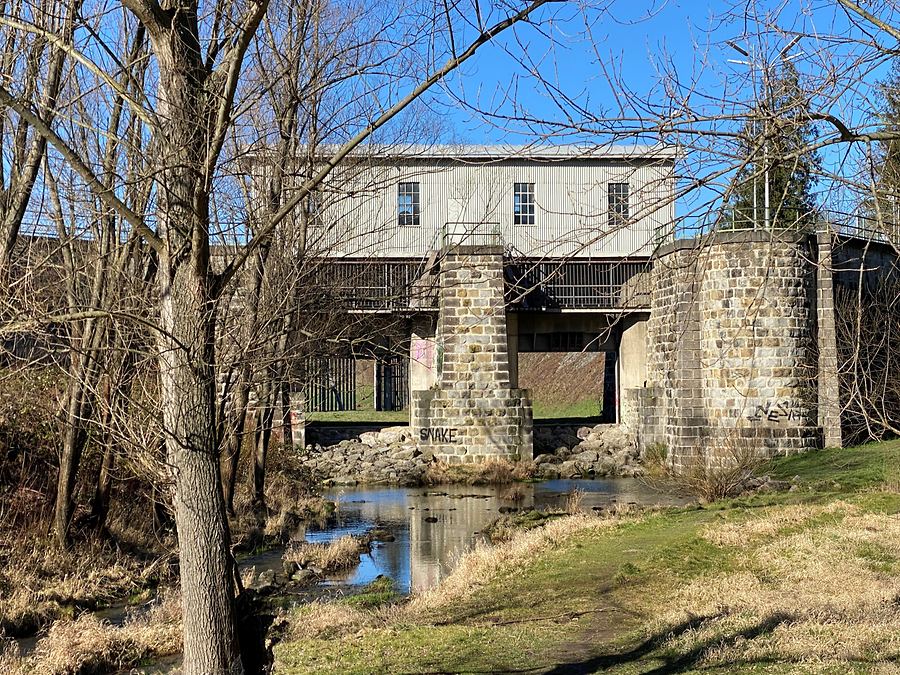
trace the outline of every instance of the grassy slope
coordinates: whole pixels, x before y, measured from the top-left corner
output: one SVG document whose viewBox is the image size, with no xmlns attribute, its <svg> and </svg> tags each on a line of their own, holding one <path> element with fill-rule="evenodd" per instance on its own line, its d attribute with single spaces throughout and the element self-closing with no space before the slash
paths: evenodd
<svg viewBox="0 0 900 675">
<path fill-rule="evenodd" d="M 469 590 L 444 597 L 439 592 L 386 612 L 357 616 L 347 628 L 283 643 L 276 651 L 282 673 L 478 673 L 483 672 L 568 673 L 896 672 L 893 665 L 900 654 L 900 612 L 895 601 L 900 590 L 900 508 L 900 496 L 876 489 L 893 478 L 898 442 L 841 451 L 832 450 L 779 460 L 768 469 L 772 475 L 789 478 L 800 474 L 805 488 L 799 492 L 757 495 L 695 508 L 624 517 L 610 523 L 591 518 L 539 549 L 495 563 L 495 574 L 484 582 L 462 583 Z"/>
</svg>

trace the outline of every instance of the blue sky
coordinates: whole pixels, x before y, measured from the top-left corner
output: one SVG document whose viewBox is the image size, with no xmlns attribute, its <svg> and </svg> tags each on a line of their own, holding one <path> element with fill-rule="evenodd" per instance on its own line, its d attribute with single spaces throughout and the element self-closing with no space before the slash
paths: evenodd
<svg viewBox="0 0 900 675">
<path fill-rule="evenodd" d="M 667 67 L 678 76 L 683 92 L 691 85 L 692 110 L 703 116 L 724 112 L 737 116 L 730 128 L 740 128 L 739 117 L 753 107 L 760 91 L 761 65 L 778 63 L 779 53 L 798 34 L 804 35 L 787 53 L 810 89 L 814 89 L 813 110 L 832 114 L 851 125 L 875 122 L 871 112 L 878 107 L 875 84 L 886 76 L 891 61 L 862 45 L 858 38 L 872 39 L 887 48 L 894 48 L 897 41 L 880 31 L 862 32 L 864 22 L 846 12 L 836 1 L 735 3 L 719 2 L 611 3 L 602 11 L 567 3 L 542 9 L 544 16 L 554 13 L 556 20 L 546 31 L 555 38 L 555 45 L 536 29 L 521 26 L 484 51 L 445 87 L 454 97 L 463 91 L 468 105 L 501 114 L 488 123 L 465 108 L 449 107 L 457 139 L 465 143 L 596 142 L 599 137 L 591 134 L 554 133 L 553 125 L 540 126 L 525 121 L 529 113 L 535 118 L 567 123 L 565 113 L 553 103 L 560 96 L 537 83 L 532 68 L 587 112 L 609 118 L 659 112 L 626 108 L 636 100 L 663 107 L 672 100 L 660 85 L 660 70 Z M 859 159 L 844 147 L 823 151 L 825 169 L 848 176 L 859 168 Z M 717 168 L 715 156 L 688 151 L 691 175 Z M 820 180 L 821 203 L 832 206 L 846 197 L 847 190 L 836 190 Z M 887 2 L 878 15 L 899 26 L 897 4 Z M 679 204 L 682 215 L 710 200 L 715 191 L 707 190 L 691 204 Z M 749 59 L 727 45 L 730 39 L 751 54 Z M 830 124 L 819 124 L 819 134 L 834 133 Z M 614 79 L 625 83 L 630 93 L 610 84 Z M 755 68 L 732 60 L 756 62 Z M 523 50 L 529 63 L 519 60 Z M 760 21 L 771 28 L 762 32 Z M 716 122 L 719 131 L 729 126 Z"/>
<path fill-rule="evenodd" d="M 558 15 L 549 32 L 555 39 L 555 44 L 530 27 L 517 27 L 512 35 L 507 34 L 476 57 L 474 65 L 468 66 L 447 85 L 456 92 L 463 88 L 470 105 L 491 110 L 497 102 L 511 96 L 537 117 L 564 120 L 548 91 L 538 87 L 527 66 L 537 64 L 542 77 L 583 105 L 593 110 L 615 106 L 615 96 L 608 80 L 623 75 L 640 93 L 649 94 L 656 82 L 657 74 L 654 63 L 664 50 L 675 59 L 680 68 L 691 69 L 695 54 L 694 39 L 706 40 L 709 10 L 698 3 L 688 8 L 671 2 L 645 9 L 620 3 L 607 12 L 583 12 L 576 3 L 565 7 L 551 6 L 543 15 Z M 470 143 L 514 141 L 503 129 L 490 128 L 462 110 L 455 112 L 456 130 Z M 522 50 L 531 63 L 523 64 L 521 57 Z"/>
</svg>

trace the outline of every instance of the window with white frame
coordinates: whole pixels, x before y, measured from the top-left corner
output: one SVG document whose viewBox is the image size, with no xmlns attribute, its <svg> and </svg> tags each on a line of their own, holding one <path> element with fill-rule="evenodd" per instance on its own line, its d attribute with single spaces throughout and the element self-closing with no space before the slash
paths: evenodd
<svg viewBox="0 0 900 675">
<path fill-rule="evenodd" d="M 398 184 L 398 221 L 400 226 L 418 226 L 420 223 L 420 187 L 418 182 L 406 182 Z"/>
<path fill-rule="evenodd" d="M 626 226 L 630 215 L 629 208 L 629 187 L 628 183 L 608 183 L 608 203 L 609 225 L 610 229 L 617 229 Z"/>
<path fill-rule="evenodd" d="M 514 225 L 535 225 L 535 198 L 534 183 L 514 183 Z"/>
</svg>

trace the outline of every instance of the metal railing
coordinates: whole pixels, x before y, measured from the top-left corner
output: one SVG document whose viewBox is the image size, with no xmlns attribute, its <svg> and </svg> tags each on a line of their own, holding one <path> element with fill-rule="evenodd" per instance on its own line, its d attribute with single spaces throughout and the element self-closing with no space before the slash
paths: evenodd
<svg viewBox="0 0 900 675">
<path fill-rule="evenodd" d="M 900 225 L 863 215 L 854 215 L 842 223 L 828 223 L 821 226 L 829 227 L 838 234 L 847 237 L 882 243 L 888 243 L 900 241 Z"/>
<path fill-rule="evenodd" d="M 649 260 L 577 261 L 517 260 L 504 265 L 507 305 L 514 311 L 557 309 L 639 309 L 649 307 L 651 289 Z M 338 307 L 346 311 L 394 311 L 433 310 L 438 308 L 438 277 L 424 273 L 424 264 L 411 261 L 345 261 L 335 260 L 323 265 L 316 273 L 313 283 L 324 301 L 329 298 Z"/>
<path fill-rule="evenodd" d="M 349 261 L 333 260 L 325 263 L 316 271 L 312 283 L 324 298 L 332 298 L 342 309 L 369 311 L 396 311 L 414 308 L 425 308 L 436 307 L 437 298 L 429 284 L 422 280 L 422 263 L 414 261 Z"/>
<path fill-rule="evenodd" d="M 499 222 L 447 222 L 442 227 L 440 233 L 440 247 L 451 246 L 503 246 L 504 244 Z"/>
<path fill-rule="evenodd" d="M 506 266 L 505 273 L 507 285 L 507 303 L 510 309 L 521 311 L 555 309 L 596 309 L 649 308 L 651 287 L 649 261 L 611 261 L 599 262 L 570 261 L 520 261 Z"/>
<path fill-rule="evenodd" d="M 307 384 L 305 389 L 308 411 L 321 412 L 355 410 L 357 405 L 356 398 L 356 362 L 353 358 L 341 357 L 329 357 L 309 360 L 306 365 Z"/>
</svg>

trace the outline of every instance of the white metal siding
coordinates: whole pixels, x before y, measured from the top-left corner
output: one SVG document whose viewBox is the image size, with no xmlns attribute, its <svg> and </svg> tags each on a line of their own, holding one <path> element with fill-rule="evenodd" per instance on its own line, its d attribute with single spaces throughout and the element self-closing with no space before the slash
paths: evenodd
<svg viewBox="0 0 900 675">
<path fill-rule="evenodd" d="M 505 244 L 521 256 L 571 256 L 580 258 L 649 254 L 657 240 L 671 230 L 675 214 L 673 160 L 633 158 L 626 160 L 607 159 L 507 160 L 469 162 L 443 159 L 402 160 L 396 164 L 340 168 L 326 187 L 325 212 L 321 225 L 309 232 L 311 250 L 337 256 L 421 257 L 442 245 L 444 232 L 460 234 L 471 229 L 484 236 L 497 231 Z M 610 232 L 607 214 L 607 184 L 628 182 L 630 221 L 626 228 Z M 397 183 L 417 181 L 420 185 L 420 226 L 398 225 Z M 535 183 L 536 214 L 534 226 L 513 225 L 513 183 Z"/>
</svg>

